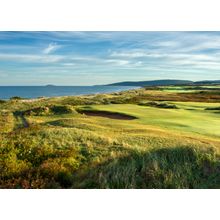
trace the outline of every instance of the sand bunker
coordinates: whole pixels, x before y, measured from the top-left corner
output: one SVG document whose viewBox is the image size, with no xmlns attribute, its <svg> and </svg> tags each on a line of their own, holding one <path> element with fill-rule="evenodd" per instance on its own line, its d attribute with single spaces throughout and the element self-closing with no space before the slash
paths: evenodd
<svg viewBox="0 0 220 220">
<path fill-rule="evenodd" d="M 125 120 L 132 120 L 137 119 L 136 117 L 124 114 L 111 112 L 106 111 L 102 111 L 86 110 L 81 110 L 80 113 L 83 113 L 89 116 L 103 117 L 112 119 Z"/>
</svg>

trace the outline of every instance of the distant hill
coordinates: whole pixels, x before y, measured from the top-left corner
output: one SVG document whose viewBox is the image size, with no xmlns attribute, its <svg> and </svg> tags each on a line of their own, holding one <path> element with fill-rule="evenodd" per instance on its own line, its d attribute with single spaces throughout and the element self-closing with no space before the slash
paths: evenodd
<svg viewBox="0 0 220 220">
<path fill-rule="evenodd" d="M 115 83 L 104 85 L 107 86 L 136 86 L 140 87 L 147 86 L 161 86 L 178 85 L 201 85 L 206 84 L 204 85 L 211 84 L 209 85 L 216 84 L 220 84 L 220 80 L 211 80 L 197 81 L 183 80 L 177 80 L 163 79 L 165 80 L 161 80 L 143 81 L 127 81 Z"/>
<path fill-rule="evenodd" d="M 166 79 L 168 80 L 164 79 L 166 80 L 161 80 L 145 81 L 128 81 L 115 83 L 106 85 L 107 86 L 159 86 L 174 85 L 193 84 L 193 81 L 185 80 L 172 80 Z"/>
</svg>

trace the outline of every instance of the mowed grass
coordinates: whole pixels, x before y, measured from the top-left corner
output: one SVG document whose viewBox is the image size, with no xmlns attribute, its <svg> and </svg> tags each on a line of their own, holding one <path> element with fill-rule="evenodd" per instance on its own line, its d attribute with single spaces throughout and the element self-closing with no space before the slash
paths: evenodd
<svg viewBox="0 0 220 220">
<path fill-rule="evenodd" d="M 100 110 L 123 113 L 131 115 L 139 118 L 128 123 L 140 123 L 146 125 L 156 126 L 165 129 L 176 131 L 181 131 L 205 135 L 212 137 L 220 137 L 220 113 L 214 113 L 209 111 L 205 111 L 204 108 L 212 106 L 214 107 L 219 105 L 215 103 L 183 103 L 178 103 L 172 102 L 172 104 L 176 104 L 180 109 L 165 109 L 153 107 L 135 105 L 131 104 L 105 105 L 101 105 L 91 106 L 96 110 Z"/>
<path fill-rule="evenodd" d="M 6 113 L 0 120 L 2 127 L 0 131 L 0 188 L 220 188 L 220 131 L 218 111 L 204 110 L 208 107 L 219 107 L 220 103 L 190 102 L 182 102 L 166 101 L 166 103 L 176 105 L 179 109 L 169 109 L 147 106 L 141 106 L 137 103 L 111 104 L 114 95 L 99 95 L 90 97 L 79 97 L 57 98 L 32 102 L 8 102 L 0 106 L 1 112 Z M 48 106 L 53 109 L 54 105 L 63 105 L 63 109 L 71 106 L 73 113 L 53 112 L 42 112 L 38 115 L 28 114 L 24 116 L 30 127 L 24 127 L 21 115 L 28 110 L 35 110 L 42 106 Z M 79 109 L 121 113 L 137 117 L 132 120 L 124 120 L 95 116 L 89 116 L 80 113 Z M 134 98 L 143 92 L 129 91 L 115 95 L 119 102 L 121 95 L 125 101 L 127 96 Z M 141 96 L 136 99 L 147 102 L 146 96 Z"/>
</svg>

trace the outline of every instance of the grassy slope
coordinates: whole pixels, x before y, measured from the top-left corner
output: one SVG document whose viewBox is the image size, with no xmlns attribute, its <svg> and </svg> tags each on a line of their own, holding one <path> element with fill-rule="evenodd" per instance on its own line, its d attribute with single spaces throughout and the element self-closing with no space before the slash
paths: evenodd
<svg viewBox="0 0 220 220">
<path fill-rule="evenodd" d="M 156 96 L 158 92 L 150 91 L 138 92 L 130 91 L 112 95 L 101 95 L 82 98 L 56 98 L 32 103 L 14 102 L 9 102 L 0 106 L 1 111 L 5 109 L 9 111 L 6 124 L 5 117 L 0 117 L 5 127 L 4 131 L 0 131 L 1 160 L 0 172 L 0 186 L 4 188 L 106 188 L 220 188 L 220 164 L 219 159 L 220 139 L 219 114 L 203 109 L 220 105 L 217 103 L 187 102 L 169 102 L 177 105 L 180 109 L 164 109 L 152 107 L 140 106 L 135 104 L 112 104 L 100 105 L 110 99 L 121 100 L 129 97 L 144 101 L 151 97 Z M 22 122 L 11 113 L 17 110 L 24 110 L 50 104 L 71 104 L 78 108 L 86 105 L 92 109 L 126 113 L 139 118 L 131 121 L 110 119 L 101 117 L 91 117 L 80 114 L 54 114 L 46 116 L 27 116 L 30 128 L 21 128 Z"/>
<path fill-rule="evenodd" d="M 138 123 L 142 123 L 146 125 L 151 125 L 158 126 L 162 128 L 190 132 L 212 136 L 220 137 L 220 126 L 219 122 L 220 118 L 220 114 L 212 113 L 205 111 L 198 107 L 219 106 L 216 104 L 212 105 L 203 103 L 199 105 L 195 103 L 188 103 L 183 106 L 186 108 L 184 109 L 165 109 L 134 105 L 130 104 L 112 105 L 97 105 L 92 107 L 97 110 L 102 110 L 114 112 L 119 112 L 124 113 L 135 116 L 139 118 Z M 176 103 L 178 107 L 182 107 L 183 105 L 182 103 Z"/>
</svg>

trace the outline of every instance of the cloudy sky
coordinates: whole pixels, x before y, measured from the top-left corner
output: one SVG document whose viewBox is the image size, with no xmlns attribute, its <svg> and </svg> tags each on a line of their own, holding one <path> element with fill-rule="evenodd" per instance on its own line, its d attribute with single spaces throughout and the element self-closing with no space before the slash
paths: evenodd
<svg viewBox="0 0 220 220">
<path fill-rule="evenodd" d="M 66 85 L 85 85 L 104 84 L 122 81 L 138 81 L 143 80 L 166 79 L 213 80 L 220 79 L 220 32 L 0 32 L 0 85 L 43 85 L 47 84 Z"/>
</svg>

